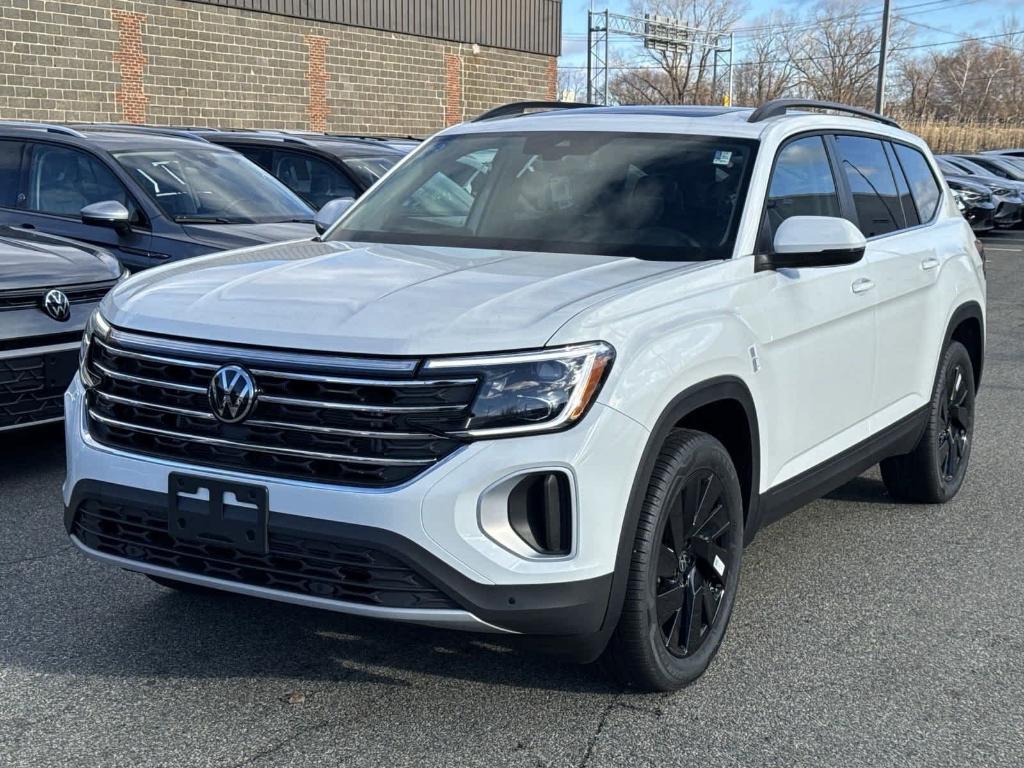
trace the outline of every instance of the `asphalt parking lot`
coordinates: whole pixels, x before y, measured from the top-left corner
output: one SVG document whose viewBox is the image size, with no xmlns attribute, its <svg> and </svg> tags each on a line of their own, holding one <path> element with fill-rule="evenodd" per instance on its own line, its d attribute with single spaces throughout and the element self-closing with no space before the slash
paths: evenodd
<svg viewBox="0 0 1024 768">
<path fill-rule="evenodd" d="M 7 766 L 385 766 L 598 766 L 627 765 L 776 766 L 1021 766 L 1024 761 L 1024 506 L 1020 489 L 1024 459 L 1024 232 L 989 236 L 989 345 L 969 479 L 957 500 L 943 507 L 894 505 L 873 471 L 761 533 L 746 555 L 738 605 L 723 652 L 697 685 L 674 695 L 628 695 L 607 684 L 598 669 L 579 667 L 472 636 L 374 622 L 243 598 L 187 596 L 164 589 L 139 576 L 91 563 L 71 549 L 62 531 L 60 493 L 64 458 L 59 428 L 0 437 L 0 765 Z"/>
</svg>

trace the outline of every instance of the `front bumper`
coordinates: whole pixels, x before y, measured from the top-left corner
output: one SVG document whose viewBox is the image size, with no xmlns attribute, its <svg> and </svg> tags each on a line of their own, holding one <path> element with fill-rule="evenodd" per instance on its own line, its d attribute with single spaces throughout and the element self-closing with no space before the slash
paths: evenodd
<svg viewBox="0 0 1024 768">
<path fill-rule="evenodd" d="M 588 635 L 601 631 L 607 608 L 619 537 L 631 486 L 648 434 L 643 427 L 614 409 L 598 404 L 576 428 L 555 434 L 471 443 L 404 486 L 380 489 L 330 486 L 192 466 L 170 461 L 134 455 L 98 444 L 89 434 L 82 412 L 84 391 L 77 377 L 66 395 L 68 474 L 64 489 L 67 528 L 77 546 L 93 557 L 126 568 L 231 591 L 354 614 L 475 630 L 566 636 Z M 144 555 L 139 547 L 118 550 L 84 534 L 77 522 L 84 505 L 100 503 L 129 510 L 168 510 L 168 481 L 172 471 L 264 486 L 269 494 L 269 540 L 284 540 L 300 531 L 307 540 L 336 542 L 345 547 L 362 547 L 396 560 L 418 580 L 431 586 L 449 603 L 428 608 L 373 604 L 339 593 L 324 598 L 314 589 L 298 589 L 264 578 L 241 578 L 222 564 L 176 563 L 173 542 L 170 561 Z M 567 471 L 574 483 L 574 548 L 568 557 L 525 556 L 507 548 L 480 523 L 480 498 L 489 488 L 514 475 L 543 468 Z"/>
</svg>

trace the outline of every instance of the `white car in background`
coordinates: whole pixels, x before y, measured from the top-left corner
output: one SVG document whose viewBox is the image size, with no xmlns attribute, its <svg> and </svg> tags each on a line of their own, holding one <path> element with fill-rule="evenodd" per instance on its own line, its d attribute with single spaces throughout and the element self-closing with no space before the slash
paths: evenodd
<svg viewBox="0 0 1024 768">
<path fill-rule="evenodd" d="M 319 240 L 248 248 L 153 269 L 118 286 L 94 315 L 85 339 L 80 373 L 67 395 L 66 527 L 75 544 L 92 557 L 180 588 L 212 588 L 373 617 L 488 632 L 540 635 L 590 661 L 604 654 L 624 683 L 646 689 L 673 690 L 699 677 L 719 648 L 737 595 L 743 550 L 759 528 L 877 464 L 892 496 L 912 502 L 943 502 L 958 492 L 967 470 L 985 337 L 984 257 L 922 141 L 886 119 L 841 105 L 781 100 L 755 110 L 693 107 L 502 108 L 431 138 L 344 214 Z M 848 113 L 788 112 L 800 107 Z"/>
</svg>

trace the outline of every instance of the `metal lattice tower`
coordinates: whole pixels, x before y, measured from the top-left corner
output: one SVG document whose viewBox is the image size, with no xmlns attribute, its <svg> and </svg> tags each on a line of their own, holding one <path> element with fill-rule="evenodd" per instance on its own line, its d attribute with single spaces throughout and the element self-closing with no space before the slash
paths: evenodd
<svg viewBox="0 0 1024 768">
<path fill-rule="evenodd" d="M 591 103 L 609 104 L 609 38 L 613 35 L 643 40 L 644 47 L 664 51 L 685 51 L 703 48 L 711 53 L 712 75 L 712 99 L 716 101 L 720 98 L 725 105 L 731 105 L 733 96 L 733 33 L 689 27 L 673 19 L 652 16 L 636 17 L 612 13 L 607 10 L 588 12 L 587 101 Z"/>
</svg>

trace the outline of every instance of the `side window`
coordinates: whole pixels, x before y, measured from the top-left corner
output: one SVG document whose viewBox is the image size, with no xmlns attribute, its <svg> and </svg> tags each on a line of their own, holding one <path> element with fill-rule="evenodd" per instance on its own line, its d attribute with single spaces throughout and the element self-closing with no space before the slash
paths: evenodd
<svg viewBox="0 0 1024 768">
<path fill-rule="evenodd" d="M 331 164 L 316 157 L 299 153 L 276 151 L 275 156 L 273 175 L 317 210 L 331 200 L 341 197 L 357 197 L 357 192 L 353 184 L 345 174 Z"/>
<path fill-rule="evenodd" d="M 915 204 L 913 200 L 906 176 L 897 159 L 892 145 L 887 142 L 883 146 L 896 184 L 903 217 L 907 227 L 917 226 L 920 222 Z"/>
<path fill-rule="evenodd" d="M 907 178 L 921 223 L 928 223 L 934 216 L 941 199 L 941 190 L 924 155 L 916 149 L 903 145 L 897 144 L 895 150 L 899 162 Z"/>
<path fill-rule="evenodd" d="M 230 147 L 244 156 L 268 172 L 273 172 L 273 148 L 260 147 L 245 145 L 236 145 Z"/>
<path fill-rule="evenodd" d="M 790 217 L 800 215 L 827 216 L 841 216 L 840 206 L 834 179 L 822 137 L 812 136 L 794 141 L 786 145 L 779 154 L 773 171 L 768 194 L 767 211 L 768 234 L 772 238 L 780 223 Z"/>
<path fill-rule="evenodd" d="M 840 135 L 835 138 L 842 167 L 852 192 L 859 226 L 865 237 L 872 237 L 893 232 L 905 226 L 895 181 L 881 141 L 873 138 Z"/>
<path fill-rule="evenodd" d="M 0 142 L 0 207 L 14 208 L 18 203 L 21 172 L 21 160 L 25 143 L 20 141 L 5 140 Z"/>
<path fill-rule="evenodd" d="M 53 145 L 35 144 L 32 150 L 29 168 L 27 198 L 24 207 L 32 211 L 64 216 L 78 217 L 81 208 L 96 202 L 114 200 L 126 206 L 133 215 L 137 215 L 133 202 L 123 185 L 110 170 L 92 156 L 72 148 Z"/>
</svg>

